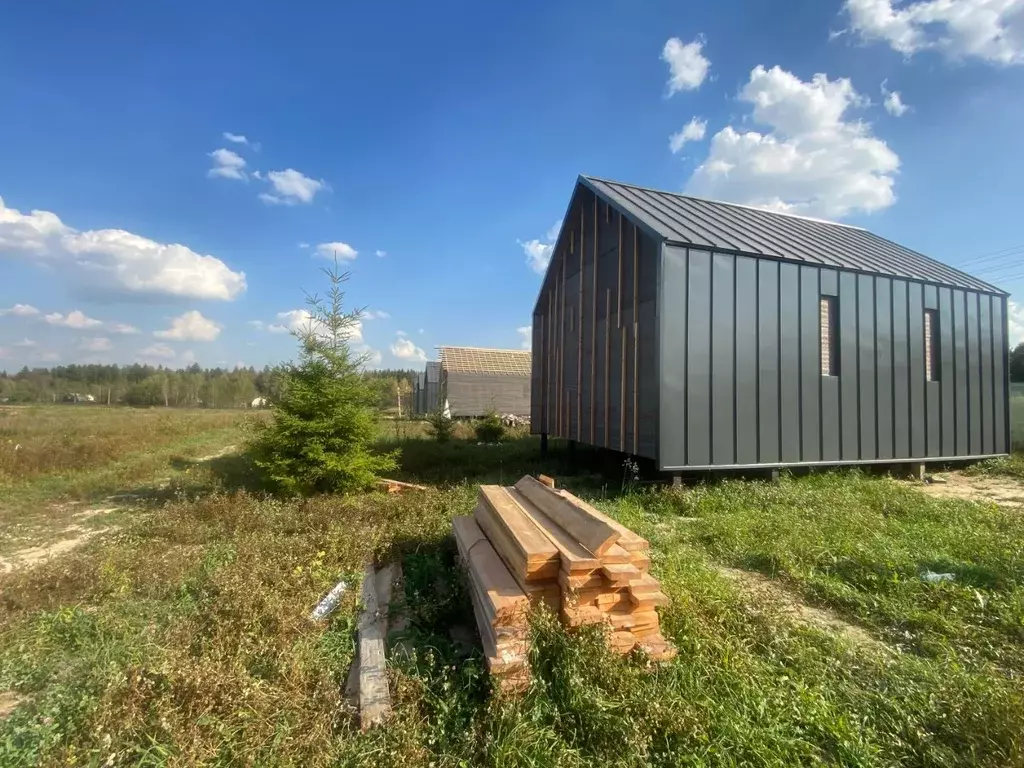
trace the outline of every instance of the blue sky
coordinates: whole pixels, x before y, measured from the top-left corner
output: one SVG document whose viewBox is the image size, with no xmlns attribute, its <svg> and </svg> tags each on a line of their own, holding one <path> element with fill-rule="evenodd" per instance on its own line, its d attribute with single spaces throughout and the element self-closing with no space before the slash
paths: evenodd
<svg viewBox="0 0 1024 768">
<path fill-rule="evenodd" d="M 794 0 L 786 4 L 745 2 L 524 2 L 508 6 L 485 3 L 21 3 L 5 11 L 0 37 L 0 368 L 97 361 L 259 366 L 293 357 L 295 344 L 285 330 L 300 319 L 304 292 L 322 288 L 320 252 L 338 253 L 352 272 L 348 300 L 371 311 L 354 343 L 381 366 L 419 367 L 437 344 L 521 347 L 551 238 L 579 173 L 847 221 L 969 270 L 1017 294 L 1024 293 L 1024 227 L 1020 216 L 1024 150 L 1024 0 Z M 1024 338 L 1024 310 L 1014 304 L 1013 337 Z"/>
</svg>

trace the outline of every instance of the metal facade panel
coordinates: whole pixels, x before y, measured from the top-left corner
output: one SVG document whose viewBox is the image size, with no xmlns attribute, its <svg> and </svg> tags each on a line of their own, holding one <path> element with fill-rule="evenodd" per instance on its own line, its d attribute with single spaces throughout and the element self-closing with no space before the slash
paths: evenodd
<svg viewBox="0 0 1024 768">
<path fill-rule="evenodd" d="M 691 251 L 689 257 L 686 331 L 687 335 L 687 372 L 686 395 L 687 399 L 686 448 L 687 464 L 697 466 L 710 464 L 712 460 L 710 440 L 711 423 L 709 409 L 711 398 L 711 372 L 712 368 L 711 347 L 711 256 L 708 252 Z"/>
<path fill-rule="evenodd" d="M 843 271 L 839 276 L 839 318 L 840 372 L 841 442 L 841 457 L 845 462 L 860 459 L 859 389 L 857 275 Z"/>
<path fill-rule="evenodd" d="M 968 407 L 967 344 L 966 298 L 965 292 L 953 290 L 952 294 L 953 312 L 954 360 L 955 371 L 956 441 L 957 455 L 970 455 L 969 446 Z"/>
<path fill-rule="evenodd" d="M 786 462 L 800 462 L 801 420 L 800 363 L 799 291 L 799 266 L 783 262 L 780 266 L 780 369 L 781 373 L 780 396 L 781 461 Z"/>
<path fill-rule="evenodd" d="M 994 412 L 993 391 L 994 387 L 993 372 L 992 317 L 990 295 L 978 295 L 979 303 L 980 377 L 982 452 L 986 454 L 994 453 Z"/>
<path fill-rule="evenodd" d="M 908 373 L 910 396 L 910 413 L 911 457 L 920 458 L 926 455 L 926 444 L 925 377 L 923 302 L 923 293 L 921 284 L 908 284 L 908 328 L 909 362 Z"/>
<path fill-rule="evenodd" d="M 941 437 L 940 456 L 956 456 L 955 379 L 953 340 L 953 324 L 951 290 L 946 287 L 938 290 L 938 302 L 940 341 L 940 401 L 939 412 Z"/>
<path fill-rule="evenodd" d="M 880 275 L 925 281 L 1003 295 L 1001 291 L 976 278 L 860 228 L 665 192 L 589 177 L 580 177 L 580 184 L 587 190 L 594 190 L 648 230 L 672 244 L 698 247 L 713 251 L 726 251 L 869 272 Z"/>
<path fill-rule="evenodd" d="M 657 457 L 659 422 L 659 378 L 657 301 L 651 300 L 641 303 L 639 313 L 639 340 L 638 361 L 639 367 L 637 383 L 639 389 L 637 400 L 639 409 L 638 424 L 639 429 L 637 455 L 653 459 Z"/>
<path fill-rule="evenodd" d="M 798 297 L 800 322 L 800 377 L 801 411 L 801 461 L 821 461 L 822 423 L 821 414 L 822 362 L 821 351 L 820 270 L 815 267 L 800 267 L 800 289 Z"/>
<path fill-rule="evenodd" d="M 891 290 L 891 326 L 893 330 L 892 348 L 893 374 L 893 420 L 894 458 L 901 459 L 911 458 L 910 435 L 910 423 L 909 338 L 907 334 L 908 324 L 908 282 L 893 279 Z"/>
<path fill-rule="evenodd" d="M 687 464 L 686 447 L 687 439 L 686 388 L 688 346 L 687 325 L 688 291 L 687 286 L 688 254 L 686 249 L 668 246 L 663 249 L 660 348 L 660 375 L 661 389 L 659 449 L 659 462 L 662 467 L 683 466 Z"/>
<path fill-rule="evenodd" d="M 932 362 L 937 367 L 939 381 L 925 381 L 925 412 L 926 456 L 941 456 L 942 434 L 941 407 L 941 359 Z M 923 308 L 929 310 L 938 310 L 938 291 L 935 285 L 923 285 Z M 937 328 L 932 331 L 941 335 L 941 327 L 942 323 L 940 318 Z"/>
<path fill-rule="evenodd" d="M 746 257 L 735 257 L 735 427 L 736 463 L 741 464 L 754 464 L 758 462 L 758 279 L 758 260 Z"/>
<path fill-rule="evenodd" d="M 779 414 L 780 410 L 779 323 L 779 262 L 763 261 L 758 262 L 758 297 L 757 306 L 758 328 L 757 340 L 758 346 L 758 440 L 759 463 L 772 463 L 780 460 L 780 431 Z"/>
<path fill-rule="evenodd" d="M 712 334 L 711 387 L 711 398 L 710 402 L 712 422 L 711 433 L 712 463 L 726 465 L 735 463 L 734 441 L 735 437 L 734 357 L 735 353 L 735 318 L 734 295 L 735 289 L 734 256 L 715 254 L 712 258 L 712 309 L 711 330 Z"/>
<path fill-rule="evenodd" d="M 875 294 L 876 316 L 875 332 L 876 354 L 875 362 L 876 386 L 876 408 L 877 458 L 885 459 L 894 458 L 894 374 L 893 365 L 894 349 L 892 341 L 893 332 L 892 299 L 892 281 L 887 278 L 875 278 Z"/>
<path fill-rule="evenodd" d="M 530 414 L 531 424 L 542 420 L 543 408 L 543 381 L 546 380 L 542 372 L 542 376 L 531 376 L 530 403 Z M 544 362 L 544 356 L 543 331 L 545 319 L 542 314 L 536 313 L 533 317 L 531 329 L 531 350 L 540 360 L 542 366 Z"/>
<path fill-rule="evenodd" d="M 877 458 L 877 436 L 875 412 L 876 404 L 875 356 L 875 302 L 874 279 L 867 275 L 859 275 L 857 279 L 858 283 L 858 366 L 860 401 L 860 457 L 863 461 Z"/>
<path fill-rule="evenodd" d="M 821 417 L 821 457 L 823 461 L 837 461 L 841 459 L 841 414 L 840 381 L 838 376 L 824 376 L 820 377 Z M 839 301 L 839 275 L 835 270 L 820 269 L 820 295 L 832 297 L 835 301 Z M 841 330 L 837 327 L 831 330 L 838 335 Z"/>
<path fill-rule="evenodd" d="M 1008 415 L 1008 374 L 1004 367 L 1006 350 L 1010 347 L 1006 336 L 1007 328 L 1005 310 L 1006 299 L 997 298 L 992 301 L 991 323 L 993 342 L 994 429 L 994 451 L 998 453 L 1008 452 L 1010 448 L 1007 435 Z"/>
<path fill-rule="evenodd" d="M 969 450 L 973 456 L 982 453 L 981 428 L 982 415 L 981 407 L 980 345 L 979 340 L 980 334 L 978 310 L 978 294 L 966 292 L 967 340 L 967 363 Z"/>
<path fill-rule="evenodd" d="M 582 229 L 580 241 L 582 245 L 581 262 L 581 272 L 582 276 L 580 300 L 581 304 L 581 311 L 579 315 L 579 341 L 581 345 L 579 357 L 581 368 L 578 377 L 580 390 L 578 399 L 580 404 L 578 439 L 588 443 L 592 442 L 592 428 L 593 386 L 592 386 L 594 327 L 592 320 L 594 307 L 593 296 L 596 271 L 596 220 L 595 209 L 599 203 L 595 196 L 582 205 Z"/>
</svg>

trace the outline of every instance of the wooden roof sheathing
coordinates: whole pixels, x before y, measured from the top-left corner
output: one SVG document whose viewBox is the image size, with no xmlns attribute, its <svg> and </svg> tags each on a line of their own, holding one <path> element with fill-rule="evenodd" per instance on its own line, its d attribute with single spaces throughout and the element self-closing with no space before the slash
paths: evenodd
<svg viewBox="0 0 1024 768">
<path fill-rule="evenodd" d="M 1003 291 L 970 275 L 858 227 L 656 190 L 581 175 L 580 182 L 667 242 L 708 250 L 715 250 L 860 271 L 1003 295 Z"/>
<path fill-rule="evenodd" d="M 439 346 L 441 367 L 450 372 L 473 373 L 530 377 L 532 373 L 531 352 L 522 350 L 485 349 L 480 348 Z"/>
</svg>

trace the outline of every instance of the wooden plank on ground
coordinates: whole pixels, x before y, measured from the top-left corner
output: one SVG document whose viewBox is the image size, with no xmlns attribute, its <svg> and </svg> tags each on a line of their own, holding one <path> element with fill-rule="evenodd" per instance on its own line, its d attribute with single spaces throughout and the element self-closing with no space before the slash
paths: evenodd
<svg viewBox="0 0 1024 768">
<path fill-rule="evenodd" d="M 568 533 L 570 537 L 594 554 L 600 556 L 613 544 L 622 537 L 622 533 L 603 521 L 587 513 L 573 502 L 574 497 L 567 498 L 555 490 L 547 487 L 528 474 L 515 483 L 515 488 L 541 512 Z"/>
<path fill-rule="evenodd" d="M 371 561 L 367 566 L 362 588 L 363 611 L 360 617 L 358 630 L 360 667 L 359 683 L 360 727 L 364 730 L 383 721 L 391 712 L 391 701 L 387 683 L 385 653 L 386 622 L 387 604 L 381 606 L 378 602 L 376 586 L 376 573 Z"/>
<path fill-rule="evenodd" d="M 507 488 L 508 495 L 516 502 L 556 548 L 561 560 L 561 569 L 573 573 L 590 572 L 600 568 L 601 560 L 542 512 L 515 488 Z"/>
<path fill-rule="evenodd" d="M 641 537 L 612 518 L 608 516 L 564 489 L 558 489 L 556 493 L 582 510 L 592 517 L 605 523 L 622 535 L 615 543 L 629 552 L 645 551 L 649 549 L 649 542 Z"/>
</svg>

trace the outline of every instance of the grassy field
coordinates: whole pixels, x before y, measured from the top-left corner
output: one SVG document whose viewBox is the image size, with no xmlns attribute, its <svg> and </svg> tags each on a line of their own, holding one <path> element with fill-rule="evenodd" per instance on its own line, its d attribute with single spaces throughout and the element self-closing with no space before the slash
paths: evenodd
<svg viewBox="0 0 1024 768">
<path fill-rule="evenodd" d="M 1004 766 L 1024 763 L 1024 515 L 987 504 L 929 498 L 907 484 L 854 472 L 821 474 L 779 482 L 720 482 L 683 489 L 624 489 L 617 472 L 570 464 L 561 452 L 542 463 L 532 438 L 489 447 L 461 440 L 442 447 L 418 438 L 414 427 L 387 424 L 381 436 L 404 449 L 402 476 L 432 485 L 426 493 L 285 501 L 261 495 L 244 457 L 224 456 L 179 473 L 166 500 L 140 508 L 112 532 L 50 563 L 0 576 L 0 706 L 15 707 L 0 724 L 0 765 L 354 765 L 452 766 L 725 765 Z M 452 637 L 452 626 L 474 626 L 449 533 L 451 516 L 472 510 L 476 482 L 512 479 L 544 468 L 652 541 L 653 569 L 674 602 L 663 613 L 663 627 L 681 649 L 676 662 L 651 669 L 641 657 L 611 658 L 593 633 L 565 634 L 550 616 L 535 616 L 534 687 L 520 700 L 490 696 L 479 653 Z M 387 726 L 364 734 L 355 728 L 340 696 L 353 651 L 358 576 L 367 553 L 403 560 L 410 653 L 389 659 L 395 714 Z M 324 626 L 309 623 L 308 610 L 342 577 L 352 586 L 340 608 Z M 830 622 L 805 621 L 794 615 L 794 604 L 830 617 Z M 932 583 L 920 577 L 928 571 L 954 574 L 954 580 Z"/>
<path fill-rule="evenodd" d="M 191 466 L 192 461 L 243 441 L 247 419 L 263 417 L 259 412 L 251 414 L 242 411 L 142 409 L 55 405 L 0 408 L 0 555 L 27 544 L 41 545 L 73 524 L 83 504 L 94 503 L 108 508 L 115 505 L 107 498 L 114 494 L 149 495 Z M 84 527 L 101 523 L 92 519 L 81 521 Z"/>
</svg>

